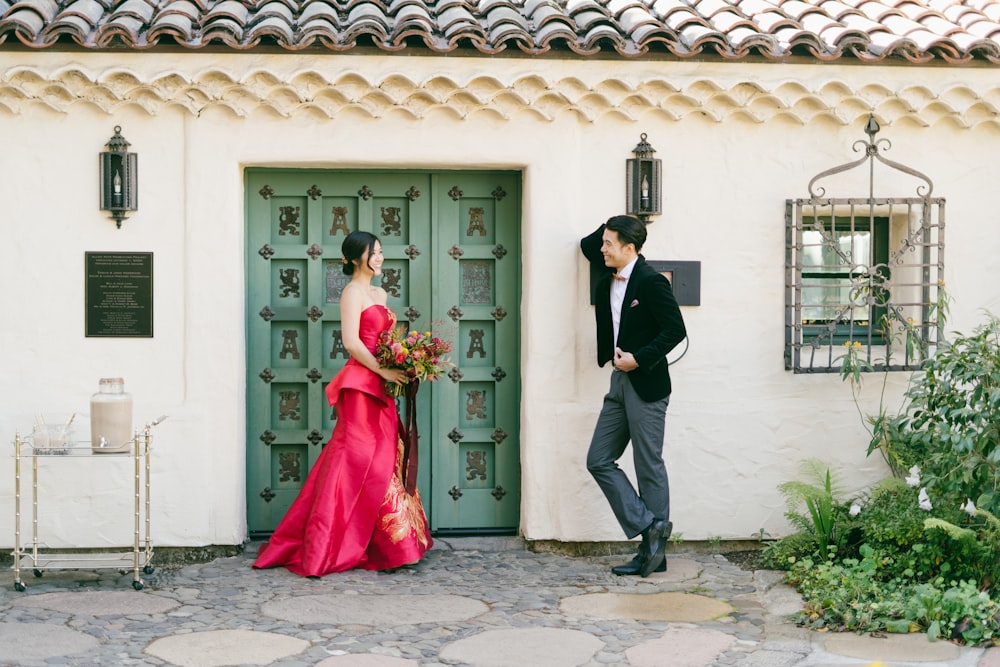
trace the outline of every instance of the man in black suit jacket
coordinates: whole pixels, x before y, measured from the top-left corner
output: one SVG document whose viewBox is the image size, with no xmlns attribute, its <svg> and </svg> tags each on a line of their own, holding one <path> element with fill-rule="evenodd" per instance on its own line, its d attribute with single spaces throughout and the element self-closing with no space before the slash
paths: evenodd
<svg viewBox="0 0 1000 667">
<path fill-rule="evenodd" d="M 668 478 L 662 455 L 666 411 L 672 389 L 666 354 L 687 337 L 683 319 L 668 280 L 647 264 L 640 251 L 646 239 L 646 225 L 632 216 L 614 216 L 581 241 L 581 249 L 591 264 L 602 272 L 594 287 L 598 364 L 602 367 L 610 360 L 614 369 L 588 452 L 587 467 L 607 498 L 616 517 L 629 540 L 641 534 L 639 552 L 631 562 L 611 568 L 615 574 L 649 576 L 653 571 L 665 571 L 665 548 L 671 533 Z M 631 439 L 638 493 L 617 463 Z"/>
</svg>

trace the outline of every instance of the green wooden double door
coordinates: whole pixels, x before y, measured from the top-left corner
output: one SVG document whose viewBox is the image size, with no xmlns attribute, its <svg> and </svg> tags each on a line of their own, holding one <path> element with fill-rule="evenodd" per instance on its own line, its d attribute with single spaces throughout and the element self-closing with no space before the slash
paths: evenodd
<svg viewBox="0 0 1000 667">
<path fill-rule="evenodd" d="M 419 488 L 434 533 L 515 531 L 520 517 L 519 420 L 520 173 L 513 172 L 454 172 L 249 169 L 246 174 L 247 248 L 247 493 L 249 529 L 253 535 L 272 532 L 296 496 L 332 431 L 338 415 L 326 402 L 324 388 L 348 359 L 340 326 L 340 294 L 349 279 L 342 271 L 341 244 L 348 232 L 365 229 L 379 237 L 385 258 L 380 281 L 399 320 L 423 331 L 433 329 L 453 341 L 452 368 L 436 382 L 423 384 L 418 392 Z"/>
</svg>

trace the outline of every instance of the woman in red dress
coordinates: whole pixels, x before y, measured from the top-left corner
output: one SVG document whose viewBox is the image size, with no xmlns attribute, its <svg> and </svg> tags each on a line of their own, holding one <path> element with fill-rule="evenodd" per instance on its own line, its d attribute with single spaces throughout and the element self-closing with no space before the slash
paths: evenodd
<svg viewBox="0 0 1000 667">
<path fill-rule="evenodd" d="M 418 492 L 408 495 L 402 483 L 403 444 L 400 419 L 394 399 L 386 393 L 386 382 L 401 384 L 407 380 L 403 370 L 380 367 L 374 353 L 380 334 L 396 324 L 395 314 L 386 306 L 387 294 L 381 287 L 370 285 L 373 278 L 381 274 L 383 259 L 380 241 L 369 232 L 357 231 L 349 234 L 342 244 L 343 271 L 352 278 L 341 295 L 341 318 L 343 342 L 351 358 L 326 388 L 327 399 L 336 409 L 338 417 L 330 440 L 320 454 L 303 487 L 267 543 L 261 545 L 253 568 L 284 567 L 301 576 L 317 577 L 354 568 L 387 570 L 418 561 L 433 544 Z"/>
</svg>

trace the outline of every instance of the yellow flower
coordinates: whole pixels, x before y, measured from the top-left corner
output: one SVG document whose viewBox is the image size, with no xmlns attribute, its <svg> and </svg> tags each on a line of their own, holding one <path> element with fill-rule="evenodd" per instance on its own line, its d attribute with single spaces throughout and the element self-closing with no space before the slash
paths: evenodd
<svg viewBox="0 0 1000 667">
<path fill-rule="evenodd" d="M 860 341 L 854 341 L 853 346 L 855 349 L 859 349 L 859 351 L 862 347 L 862 345 Z"/>
</svg>

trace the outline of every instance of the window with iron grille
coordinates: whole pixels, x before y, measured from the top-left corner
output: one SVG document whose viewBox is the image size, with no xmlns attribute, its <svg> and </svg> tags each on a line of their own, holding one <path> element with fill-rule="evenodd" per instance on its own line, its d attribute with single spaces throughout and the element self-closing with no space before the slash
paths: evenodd
<svg viewBox="0 0 1000 667">
<path fill-rule="evenodd" d="M 865 158 L 819 173 L 809 184 L 810 198 L 786 201 L 786 319 L 785 368 L 797 373 L 840 372 L 848 349 L 862 370 L 916 370 L 934 351 L 942 335 L 941 303 L 943 299 L 944 199 L 929 197 L 933 186 L 924 174 L 884 158 L 878 150 L 889 142 L 873 139 L 879 128 L 873 117 L 866 128 L 870 141 L 855 143 L 855 151 L 863 144 Z M 815 184 L 823 178 L 866 163 L 870 165 L 868 198 L 833 198 Z M 880 198 L 874 197 L 874 161 L 924 180 L 916 197 Z"/>
</svg>

